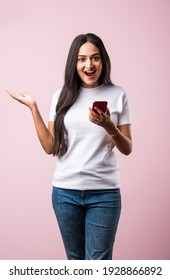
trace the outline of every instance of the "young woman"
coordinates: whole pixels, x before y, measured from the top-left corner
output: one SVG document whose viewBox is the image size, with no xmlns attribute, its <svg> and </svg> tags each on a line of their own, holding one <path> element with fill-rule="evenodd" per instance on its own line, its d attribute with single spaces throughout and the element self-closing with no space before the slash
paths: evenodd
<svg viewBox="0 0 170 280">
<path fill-rule="evenodd" d="M 53 182 L 52 201 L 55 214 L 58 222 L 68 259 L 73 260 L 87 259 L 94 260 L 107 260 L 112 259 L 112 251 L 120 215 L 121 207 L 120 182 L 118 165 L 115 153 L 115 148 L 125 155 L 129 155 L 132 150 L 131 127 L 131 117 L 126 93 L 122 88 L 115 85 L 111 82 L 110 75 L 110 60 L 102 40 L 94 34 L 89 33 L 77 36 L 74 40 L 70 48 L 66 64 L 64 85 L 61 89 L 55 92 L 52 99 L 48 127 L 46 127 L 38 109 L 36 101 L 28 95 L 23 93 L 16 94 L 10 91 L 7 92 L 15 99 L 26 105 L 30 108 L 35 124 L 38 136 L 42 146 L 46 153 L 57 156 L 57 163 L 53 178 Z M 105 111 L 98 107 L 92 108 L 93 101 L 108 101 L 108 106 Z"/>
</svg>

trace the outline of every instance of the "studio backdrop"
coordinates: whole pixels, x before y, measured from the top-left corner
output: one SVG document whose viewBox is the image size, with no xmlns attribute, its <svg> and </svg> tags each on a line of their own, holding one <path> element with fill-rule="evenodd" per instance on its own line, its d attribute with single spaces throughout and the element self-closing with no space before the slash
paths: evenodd
<svg viewBox="0 0 170 280">
<path fill-rule="evenodd" d="M 133 120 L 132 130 L 133 142 L 133 153 L 127 157 L 122 155 L 117 151 L 120 164 L 122 201 L 122 212 L 115 243 L 113 259 L 170 259 L 170 221 L 169 217 L 170 179 L 169 173 L 170 159 L 170 147 L 169 110 L 170 98 L 169 89 L 170 57 L 170 40 L 169 36 L 170 22 L 170 0 L 110 0 L 100 1 L 96 0 L 81 2 L 77 0 L 32 0 L 28 1 L 16 0 L 0 0 L 0 171 L 0 259 L 66 259 L 62 241 L 52 207 L 51 201 L 52 179 L 56 158 L 46 155 L 39 144 L 32 118 L 28 108 L 16 102 L 7 95 L 6 88 L 17 92 L 24 91 L 35 98 L 44 120 L 48 122 L 49 110 L 53 93 L 63 85 L 64 71 L 68 51 L 73 38 L 79 34 L 90 32 L 99 35 L 102 39 L 110 56 L 112 64 L 112 81 L 126 90 L 131 108 Z"/>
</svg>

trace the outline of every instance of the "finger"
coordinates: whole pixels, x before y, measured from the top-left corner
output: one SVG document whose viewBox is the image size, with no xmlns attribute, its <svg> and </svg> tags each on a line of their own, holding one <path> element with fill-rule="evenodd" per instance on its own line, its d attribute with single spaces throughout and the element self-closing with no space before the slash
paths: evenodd
<svg viewBox="0 0 170 280">
<path fill-rule="evenodd" d="M 7 93 L 10 95 L 12 95 L 12 92 L 10 90 L 6 89 Z"/>
<path fill-rule="evenodd" d="M 97 121 L 97 119 L 95 115 L 94 117 L 93 110 L 88 109 L 90 110 L 89 116 L 89 120 L 94 123 L 98 122 Z M 98 114 L 94 114 L 97 115 L 98 117 Z"/>
<path fill-rule="evenodd" d="M 7 90 L 8 94 L 12 97 L 16 99 L 18 95 L 18 94 L 15 93 L 10 90 Z"/>
<path fill-rule="evenodd" d="M 110 116 L 110 111 L 108 107 L 107 106 L 105 114 L 109 116 Z"/>
<path fill-rule="evenodd" d="M 14 99 L 22 103 L 23 102 L 23 98 L 24 96 L 20 93 L 15 93 L 10 90 L 7 90 L 8 94 Z"/>
<path fill-rule="evenodd" d="M 93 108 L 97 111 L 98 115 L 99 115 L 103 117 L 105 116 L 105 114 L 102 110 L 97 107 Z"/>
<path fill-rule="evenodd" d="M 90 114 L 94 117 L 97 117 L 98 115 L 96 112 L 89 107 Z"/>
<path fill-rule="evenodd" d="M 96 110 L 99 115 L 100 115 L 102 111 L 97 107 L 93 108 Z"/>
</svg>

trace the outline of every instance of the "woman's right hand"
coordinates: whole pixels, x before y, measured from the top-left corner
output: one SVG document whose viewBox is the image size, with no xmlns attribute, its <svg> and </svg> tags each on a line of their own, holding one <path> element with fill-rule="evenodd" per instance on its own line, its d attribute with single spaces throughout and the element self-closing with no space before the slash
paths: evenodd
<svg viewBox="0 0 170 280">
<path fill-rule="evenodd" d="M 8 94 L 14 99 L 30 108 L 31 109 L 36 105 L 36 101 L 30 96 L 27 94 L 23 92 L 17 93 L 12 92 L 11 90 L 7 90 Z"/>
<path fill-rule="evenodd" d="M 48 129 L 46 126 L 42 118 L 37 105 L 36 101 L 30 96 L 25 93 L 21 92 L 19 93 L 15 93 L 9 90 L 7 90 L 8 94 L 14 99 L 30 108 L 32 114 L 36 129 L 38 137 L 42 146 L 44 150 L 47 154 L 53 154 L 54 148 L 53 126 L 53 122 L 49 122 Z"/>
</svg>

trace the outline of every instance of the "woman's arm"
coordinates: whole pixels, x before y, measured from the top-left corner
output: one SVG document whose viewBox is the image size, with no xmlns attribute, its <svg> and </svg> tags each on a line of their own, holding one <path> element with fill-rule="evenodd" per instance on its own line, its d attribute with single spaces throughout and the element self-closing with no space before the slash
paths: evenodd
<svg viewBox="0 0 170 280">
<path fill-rule="evenodd" d="M 94 123 L 103 127 L 107 132 L 110 136 L 112 140 L 121 153 L 128 155 L 132 152 L 132 144 L 131 129 L 131 125 L 129 124 L 127 124 L 116 127 L 112 121 L 111 122 L 110 113 L 107 107 L 107 109 L 105 113 L 103 113 L 100 109 L 96 108 L 95 108 L 98 113 L 98 114 L 94 112 L 91 108 L 89 108 L 90 114 L 89 112 L 89 117 L 90 121 Z"/>
<path fill-rule="evenodd" d="M 39 111 L 38 106 L 35 100 L 30 96 L 24 93 L 21 93 L 17 94 L 13 92 L 8 90 L 9 95 L 14 99 L 27 106 L 30 110 L 32 114 L 36 129 L 38 137 L 42 147 L 47 154 L 52 154 L 53 152 L 54 143 L 53 128 L 54 123 L 53 122 L 49 122 L 48 125 L 48 129 L 46 126 L 43 120 Z"/>
<path fill-rule="evenodd" d="M 112 140 L 120 152 L 124 154 L 125 155 L 129 155 L 132 151 L 132 144 L 131 129 L 131 125 L 129 124 L 119 126 L 116 128 L 112 121 L 112 123 L 111 122 L 110 126 L 109 126 L 105 128 L 108 133 L 110 136 Z"/>
</svg>

